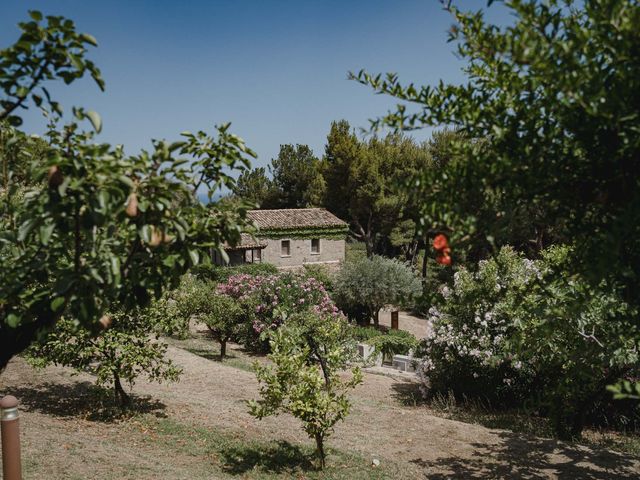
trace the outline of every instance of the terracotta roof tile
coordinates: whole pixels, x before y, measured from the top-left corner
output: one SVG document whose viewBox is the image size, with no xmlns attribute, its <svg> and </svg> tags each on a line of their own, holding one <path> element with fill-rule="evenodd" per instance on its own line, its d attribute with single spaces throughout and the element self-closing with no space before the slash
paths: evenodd
<svg viewBox="0 0 640 480">
<path fill-rule="evenodd" d="M 263 210 L 252 210 L 248 212 L 248 217 L 255 222 L 261 230 L 299 228 L 320 227 L 337 228 L 342 227 L 346 228 L 347 224 L 343 221 L 325 209 L 321 208 L 306 208 L 304 209 L 285 209 Z"/>
<path fill-rule="evenodd" d="M 246 233 L 242 233 L 240 242 L 236 246 L 231 246 L 227 244 L 224 245 L 225 250 L 242 250 L 258 248 L 265 248 L 267 245 L 266 241 L 256 239 L 252 237 L 252 235 Z"/>
</svg>

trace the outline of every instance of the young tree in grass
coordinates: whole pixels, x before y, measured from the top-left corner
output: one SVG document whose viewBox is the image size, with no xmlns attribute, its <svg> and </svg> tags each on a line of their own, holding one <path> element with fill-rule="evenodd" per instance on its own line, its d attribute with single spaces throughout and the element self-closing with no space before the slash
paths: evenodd
<svg viewBox="0 0 640 480">
<path fill-rule="evenodd" d="M 373 319 L 375 326 L 379 327 L 379 311 L 386 305 L 394 305 L 401 306 L 408 305 L 411 300 L 421 292 L 421 284 L 420 280 L 411 267 L 399 261 L 378 256 L 373 256 L 345 263 L 342 268 L 337 274 L 334 289 L 338 304 L 347 311 L 354 311 L 363 310 L 366 315 L 365 319 L 367 324 Z"/>
<path fill-rule="evenodd" d="M 240 304 L 234 299 L 224 295 L 212 294 L 207 303 L 207 312 L 202 315 L 202 321 L 208 328 L 211 334 L 220 344 L 220 359 L 223 360 L 226 354 L 226 350 L 227 342 L 235 338 L 241 333 L 242 326 L 242 321 L 245 317 L 244 310 Z"/>
<path fill-rule="evenodd" d="M 112 385 L 116 401 L 123 407 L 130 406 L 131 400 L 123 386 L 123 382 L 133 385 L 138 376 L 144 374 L 151 381 L 176 381 L 182 370 L 164 357 L 168 346 L 159 339 L 160 327 L 143 311 L 135 310 L 130 313 L 120 311 L 109 315 L 108 320 L 112 324 L 99 336 L 69 319 L 60 320 L 53 331 L 49 333 L 42 343 L 36 343 L 27 351 L 29 362 L 36 367 L 44 367 L 50 364 L 68 366 L 80 371 L 87 371 L 95 375 L 97 385 Z"/>
<path fill-rule="evenodd" d="M 243 328 L 243 321 L 246 317 L 244 308 L 237 300 L 227 295 L 216 293 L 216 282 L 196 280 L 188 293 L 181 298 L 178 302 L 189 305 L 189 312 L 206 325 L 214 339 L 220 343 L 220 359 L 223 360 L 226 354 L 227 342 L 238 336 Z"/>
<path fill-rule="evenodd" d="M 250 413 L 259 419 L 281 413 L 289 413 L 303 422 L 303 429 L 316 443 L 320 469 L 325 467 L 326 454 L 324 442 L 337 422 L 342 420 L 348 415 L 351 405 L 347 393 L 362 381 L 362 375 L 358 367 L 351 369 L 351 377 L 346 381 L 339 374 L 347 369 L 354 353 L 353 337 L 345 317 L 323 316 L 308 312 L 289 317 L 280 328 L 270 333 L 271 353 L 269 357 L 274 365 L 263 365 L 256 363 L 256 373 L 260 386 L 261 400 L 249 401 Z"/>
</svg>

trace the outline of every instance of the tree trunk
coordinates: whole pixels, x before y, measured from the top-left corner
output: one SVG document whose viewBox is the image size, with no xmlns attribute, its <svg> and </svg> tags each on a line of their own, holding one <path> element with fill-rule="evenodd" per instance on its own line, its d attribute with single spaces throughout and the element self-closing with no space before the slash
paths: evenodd
<svg viewBox="0 0 640 480">
<path fill-rule="evenodd" d="M 126 392 L 122 386 L 118 372 L 113 372 L 114 379 L 114 383 L 115 397 L 116 401 L 120 406 L 124 408 L 129 406 L 131 402 L 130 396 Z"/>
<path fill-rule="evenodd" d="M 429 248 L 428 243 L 425 247 L 425 250 L 422 263 L 422 277 L 426 279 L 427 273 L 427 264 L 429 252 Z"/>
<path fill-rule="evenodd" d="M 324 469 L 325 465 L 325 457 L 326 459 L 323 443 L 323 436 L 320 434 L 316 434 L 315 437 L 317 448 L 317 453 L 319 460 L 319 466 L 321 470 Z"/>
<path fill-rule="evenodd" d="M 225 340 L 221 340 L 219 341 L 220 345 L 220 360 L 222 361 L 225 357 L 226 353 L 226 349 L 227 341 Z"/>
<path fill-rule="evenodd" d="M 377 330 L 379 327 L 379 313 L 380 309 L 376 309 L 373 315 L 374 322 L 374 326 Z"/>
</svg>

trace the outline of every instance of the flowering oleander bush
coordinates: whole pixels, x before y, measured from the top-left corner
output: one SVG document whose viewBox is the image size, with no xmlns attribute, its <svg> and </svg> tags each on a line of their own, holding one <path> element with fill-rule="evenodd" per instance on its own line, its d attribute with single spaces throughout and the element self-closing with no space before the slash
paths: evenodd
<svg viewBox="0 0 640 480">
<path fill-rule="evenodd" d="M 504 307 L 508 297 L 525 288 L 540 273 L 536 265 L 510 248 L 503 248 L 494 259 L 481 261 L 476 273 L 461 269 L 455 273 L 453 286 L 441 286 L 439 305 L 430 308 L 428 317 L 433 326 L 422 346 L 425 359 L 420 369 L 425 392 L 451 390 L 458 395 L 474 395 L 483 396 L 493 401 L 512 401 L 521 398 L 521 391 L 529 385 L 530 377 L 510 352 L 509 339 L 514 333 L 516 328 L 510 313 Z"/>
<path fill-rule="evenodd" d="M 246 332 L 245 342 L 248 346 L 259 347 L 265 347 L 266 342 L 260 340 L 260 335 L 267 330 L 275 329 L 282 323 L 284 319 L 293 314 L 310 311 L 317 314 L 338 317 L 342 315 L 327 293 L 323 284 L 314 278 L 308 277 L 294 273 L 283 273 L 278 275 L 260 276 L 253 276 L 245 274 L 232 275 L 225 283 L 218 284 L 216 292 L 233 298 L 242 304 L 252 306 L 244 309 L 249 313 L 245 319 L 245 323 L 251 326 Z"/>
<path fill-rule="evenodd" d="M 419 369 L 425 394 L 451 391 L 458 396 L 479 396 L 488 399 L 495 405 L 529 405 L 551 418 L 556 432 L 562 436 L 573 437 L 580 434 L 585 421 L 601 421 L 612 406 L 606 386 L 617 378 L 638 376 L 638 345 L 622 334 L 634 328 L 627 320 L 635 315 L 616 287 L 603 283 L 596 288 L 578 276 L 567 273 L 567 263 L 571 261 L 571 249 L 564 247 L 555 247 L 543 252 L 540 260 L 530 261 L 506 246 L 493 259 L 480 262 L 475 273 L 461 268 L 454 276 L 453 285 L 440 287 L 440 303 L 430 309 L 429 315 L 433 328 L 421 347 L 424 360 Z M 636 408 L 631 414 L 632 418 L 640 419 Z"/>
</svg>

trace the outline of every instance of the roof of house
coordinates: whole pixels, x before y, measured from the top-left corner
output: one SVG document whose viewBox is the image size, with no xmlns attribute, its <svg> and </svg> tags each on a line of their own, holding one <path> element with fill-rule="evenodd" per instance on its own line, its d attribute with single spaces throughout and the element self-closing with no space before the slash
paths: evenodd
<svg viewBox="0 0 640 480">
<path fill-rule="evenodd" d="M 347 223 L 343 221 L 325 209 L 321 208 L 303 208 L 299 209 L 252 210 L 248 212 L 248 217 L 253 220 L 260 230 L 267 231 L 272 230 L 318 228 L 347 228 Z"/>
<path fill-rule="evenodd" d="M 259 248 L 262 249 L 268 246 L 266 242 L 255 238 L 251 235 L 246 233 L 242 233 L 240 241 L 237 245 L 233 246 L 226 244 L 224 245 L 225 250 L 240 250 L 255 249 Z"/>
</svg>

